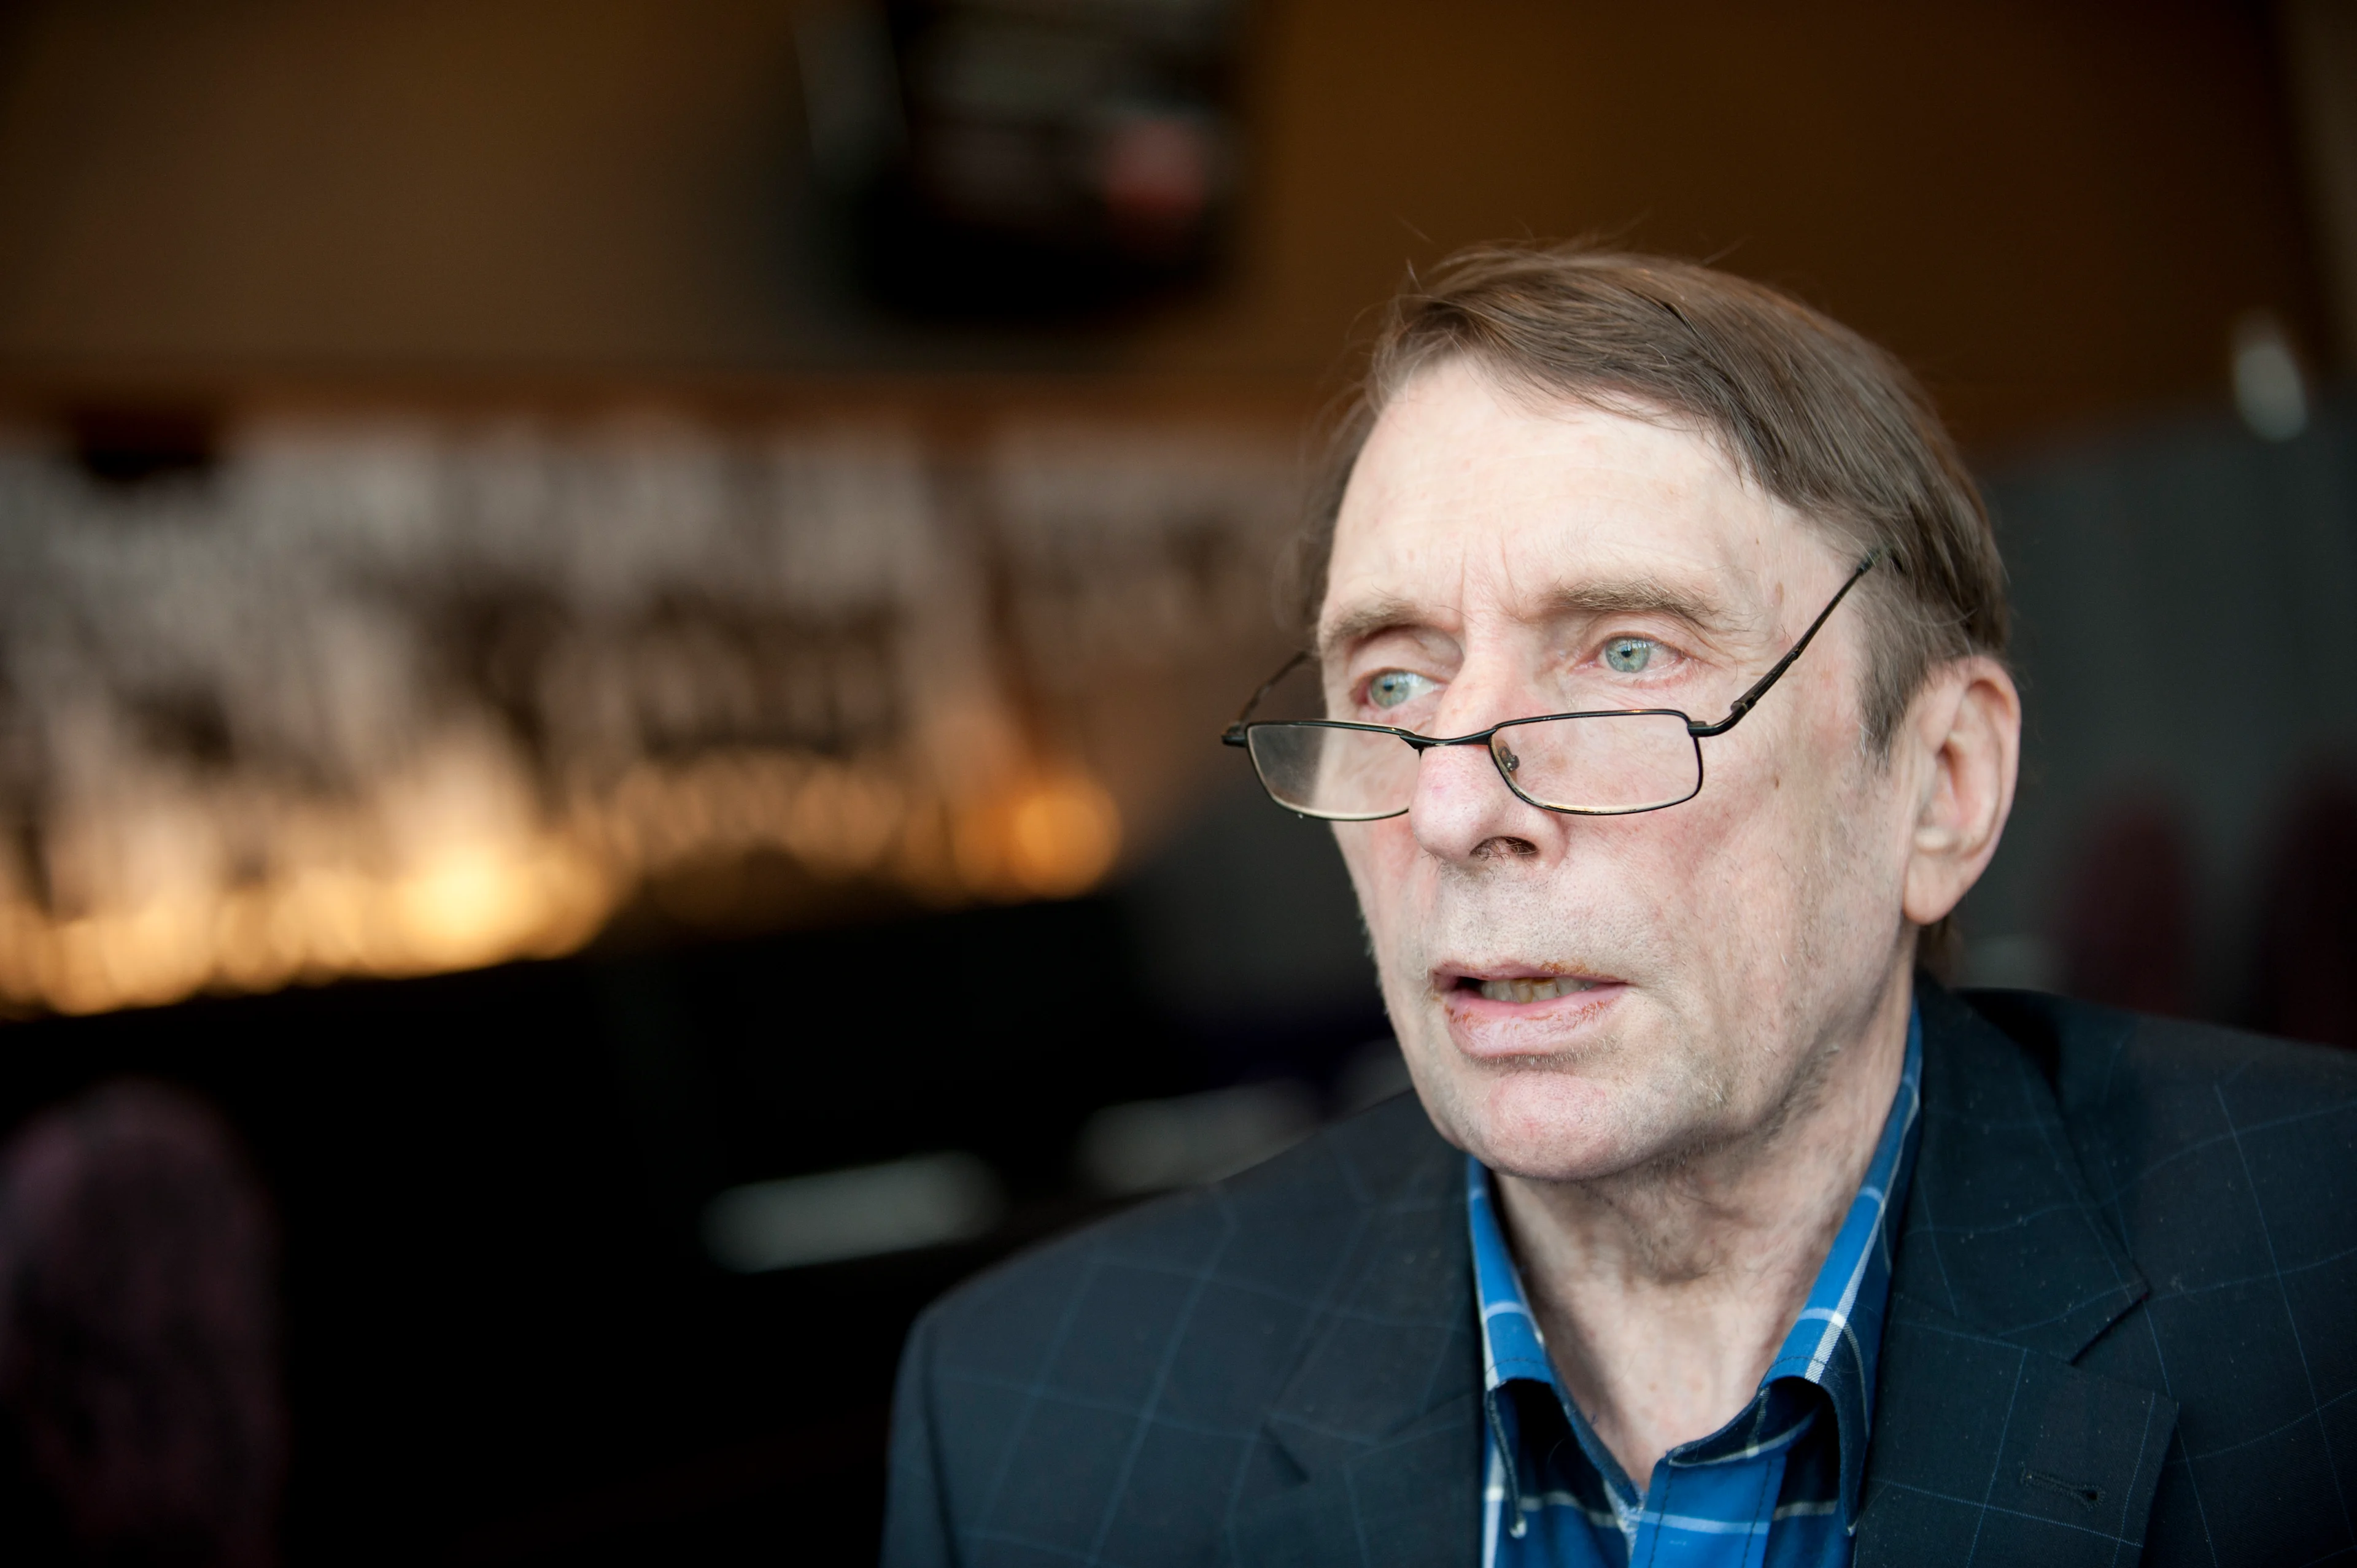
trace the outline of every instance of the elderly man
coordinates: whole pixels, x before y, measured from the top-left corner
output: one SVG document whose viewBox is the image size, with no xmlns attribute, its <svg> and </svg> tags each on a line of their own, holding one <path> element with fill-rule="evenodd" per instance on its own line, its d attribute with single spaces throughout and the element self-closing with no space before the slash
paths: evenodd
<svg viewBox="0 0 2357 1568">
<path fill-rule="evenodd" d="M 1770 290 L 1696 266 L 1628 255 L 1509 248 L 1462 255 L 1393 307 L 1311 573 L 1318 710 L 1290 715 L 1269 691 L 1232 732 L 1279 805 L 1336 824 L 1415 1090 L 1234 1180 L 1142 1208 L 999 1268 L 933 1307 L 912 1332 L 899 1380 L 888 1563 L 1394 1564 L 2287 1563 L 2357 1559 L 2357 1069 L 2334 1054 L 2026 994 L 1952 995 L 1918 967 L 1995 850 L 2015 789 L 2020 703 L 2004 663 L 2003 574 L 1983 509 L 1949 442 L 1902 371 L 1855 335 Z"/>
</svg>

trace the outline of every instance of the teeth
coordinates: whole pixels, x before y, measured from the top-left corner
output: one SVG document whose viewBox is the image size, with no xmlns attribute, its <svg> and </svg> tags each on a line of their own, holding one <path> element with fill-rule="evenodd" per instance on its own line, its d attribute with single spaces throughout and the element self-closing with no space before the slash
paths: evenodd
<svg viewBox="0 0 2357 1568">
<path fill-rule="evenodd" d="M 1539 1002 L 1592 989 L 1592 983 L 1568 977 L 1557 977 L 1551 979 L 1521 978 L 1481 982 L 1479 986 L 1480 994 L 1488 1000 L 1523 1003 Z"/>
</svg>

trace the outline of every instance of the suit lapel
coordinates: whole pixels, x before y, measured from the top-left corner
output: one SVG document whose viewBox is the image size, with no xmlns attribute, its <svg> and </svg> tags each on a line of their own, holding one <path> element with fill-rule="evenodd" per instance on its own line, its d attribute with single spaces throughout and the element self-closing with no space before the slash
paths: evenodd
<svg viewBox="0 0 2357 1568">
<path fill-rule="evenodd" d="M 1250 1568 L 1317 1563 L 1356 1563 L 1367 1568 L 1420 1568 L 1474 1563 L 1479 1558 L 1482 1406 L 1478 1388 L 1452 1398 L 1372 1445 L 1312 1473 L 1304 1486 L 1237 1517 L 1232 1542 L 1237 1563 Z"/>
<path fill-rule="evenodd" d="M 2157 1392 L 2083 1371 L 2070 1363 L 2149 1289 L 2094 1207 L 2050 1087 L 2024 1049 L 1939 987 L 1923 981 L 1924 1122 L 1896 1255 L 1855 1559 L 1858 1565 L 2000 1562 L 2126 1566 L 2136 1562 L 2177 1407 Z M 1236 1511 L 1229 1542 L 1238 1563 L 1472 1564 L 1479 1559 L 1482 1407 L 1458 1156 L 1426 1130 L 1423 1147 L 1387 1192 L 1370 1194 L 1358 1256 L 1319 1316 L 1265 1431 L 1298 1480 Z"/>
<path fill-rule="evenodd" d="M 1247 1565 L 1326 1562 L 1418 1568 L 1478 1561 L 1483 1404 L 1465 1217 L 1461 1157 L 1426 1125 L 1421 1148 L 1395 1188 L 1370 1197 L 1354 1262 L 1307 1336 L 1302 1356 L 1265 1423 L 1267 1439 L 1301 1481 L 1236 1511 L 1229 1541 L 1237 1563 Z"/>
<path fill-rule="evenodd" d="M 1898 1246 L 1857 1536 L 1857 1564 L 2008 1562 L 2124 1564 L 2137 1559 L 2159 1466 L 2174 1427 L 2176 1405 L 2155 1391 L 2093 1376 L 2070 1363 L 2149 1289 L 2099 1214 L 2072 1151 L 2051 1089 L 2026 1051 L 1954 997 L 1925 980 L 1917 988 L 1924 1031 L 1924 1125 Z"/>
</svg>

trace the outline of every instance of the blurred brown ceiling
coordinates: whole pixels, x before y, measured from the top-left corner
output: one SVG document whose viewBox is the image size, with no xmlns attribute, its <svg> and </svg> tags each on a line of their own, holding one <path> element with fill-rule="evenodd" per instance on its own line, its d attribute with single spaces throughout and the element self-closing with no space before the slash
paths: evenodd
<svg viewBox="0 0 2357 1568">
<path fill-rule="evenodd" d="M 2279 30 L 2265 7 L 2179 0 L 1625 5 L 1541 0 L 1267 0 L 1250 24 L 1245 213 L 1227 281 L 1213 294 L 1117 329 L 1045 336 L 931 331 L 871 315 L 833 285 L 810 243 L 791 5 L 776 0 L 51 0 L 16 5 L 0 24 L 0 375 L 17 390 L 237 389 L 262 381 L 645 379 L 1028 370 L 1311 388 L 1405 266 L 1472 239 L 1610 231 L 1788 285 L 1905 354 L 1981 447 L 2222 392 L 2229 325 L 2248 309 L 2272 310 L 2319 353 L 2330 337 Z"/>
</svg>

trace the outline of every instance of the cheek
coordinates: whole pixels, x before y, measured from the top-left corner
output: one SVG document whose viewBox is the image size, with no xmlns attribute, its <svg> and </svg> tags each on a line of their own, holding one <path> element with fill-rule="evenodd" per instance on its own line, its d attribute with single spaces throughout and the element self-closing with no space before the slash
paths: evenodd
<svg viewBox="0 0 2357 1568">
<path fill-rule="evenodd" d="M 1631 838 L 1619 878 L 1631 906 L 1652 931 L 1670 983 L 1695 998 L 1718 997 L 1705 1009 L 1715 1013 L 1729 1005 L 1747 1012 L 1787 987 L 1794 957 L 1815 945 L 1810 931 L 1828 890 L 1824 855 L 1829 838 L 1839 839 L 1843 825 L 1823 800 L 1763 774 L 1751 788 L 1727 788 L 1647 819 L 1649 836 Z"/>
<path fill-rule="evenodd" d="M 1732 829 L 1717 896 L 1695 917 L 1719 922 L 1729 970 L 1769 998 L 1781 995 L 1794 1005 L 1851 983 L 1857 966 L 1878 964 L 1896 923 L 1900 884 L 1890 859 L 1887 794 L 1872 771 L 1831 736 L 1813 768 L 1765 778 L 1748 804 L 1749 816 Z"/>
<path fill-rule="evenodd" d="M 1430 1001 L 1424 980 L 1429 967 L 1423 956 L 1431 911 L 1434 868 L 1416 843 L 1405 818 L 1369 823 L 1336 824 L 1336 837 L 1360 905 L 1384 1001 L 1404 1040 L 1411 1028 L 1407 1021 Z"/>
<path fill-rule="evenodd" d="M 1405 816 L 1372 822 L 1334 824 L 1335 836 L 1365 919 L 1380 950 L 1388 934 L 1414 924 L 1413 902 L 1428 870 Z"/>
<path fill-rule="evenodd" d="M 1762 843 L 1773 840 L 1761 819 L 1760 802 L 1741 798 L 1736 790 L 1706 791 L 1693 800 L 1663 811 L 1614 821 L 1611 862 L 1633 904 L 1653 912 L 1665 925 L 1697 935 L 1724 925 L 1741 925 L 1757 880 Z"/>
</svg>

